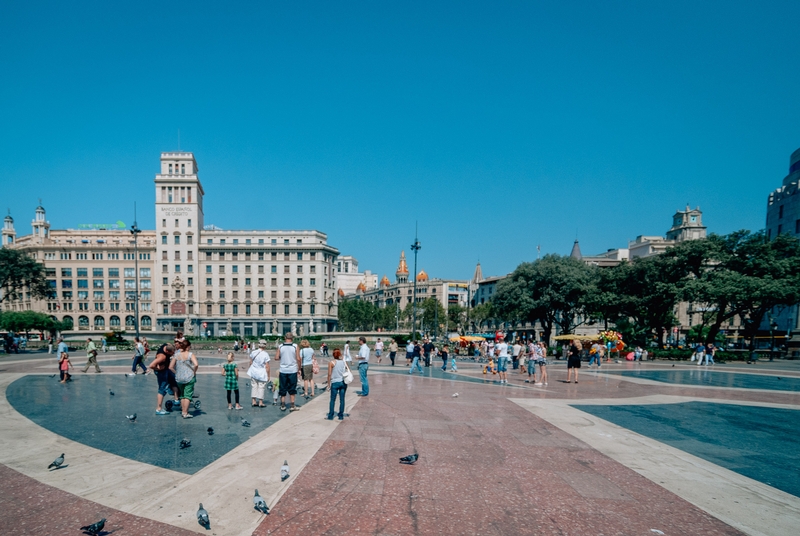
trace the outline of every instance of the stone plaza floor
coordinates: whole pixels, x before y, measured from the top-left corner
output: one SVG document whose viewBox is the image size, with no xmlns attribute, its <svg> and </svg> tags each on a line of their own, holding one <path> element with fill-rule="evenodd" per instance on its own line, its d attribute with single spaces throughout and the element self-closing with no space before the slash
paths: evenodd
<svg viewBox="0 0 800 536">
<path fill-rule="evenodd" d="M 105 534 L 213 534 L 218 535 L 337 534 L 734 535 L 797 535 L 800 522 L 800 363 L 783 361 L 703 366 L 665 361 L 603 364 L 601 369 L 582 367 L 578 384 L 566 384 L 566 363 L 551 361 L 547 387 L 523 383 L 527 377 L 511 370 L 507 386 L 482 373 L 480 365 L 461 361 L 457 373 L 440 371 L 441 361 L 412 376 L 401 358 L 396 365 L 370 364 L 370 397 L 357 398 L 358 378 L 347 390 L 348 417 L 342 422 L 324 420 L 330 394 L 324 392 L 309 400 L 298 397 L 299 412 L 281 412 L 268 395 L 267 408 L 251 408 L 245 354 L 239 354 L 242 411 L 228 411 L 218 354 L 201 352 L 193 419 L 181 419 L 179 412 L 155 416 L 155 377 L 129 376 L 131 357 L 121 353 L 100 354 L 101 373 L 82 373 L 83 357 L 73 354 L 74 381 L 58 384 L 55 357 L 42 354 L 0 355 L 0 465 L 2 534 L 80 534 L 79 527 L 106 517 Z M 272 509 L 268 516 L 253 510 L 252 495 L 256 487 Z M 208 511 L 212 522 L 208 531 L 197 523 L 195 513 L 200 502 Z M 420 456 L 416 465 L 400 465 L 399 458 L 417 451 Z M 61 469 L 46 468 L 63 451 L 66 460 Z M 279 469 L 287 459 L 291 476 L 282 483 Z M 191 447 L 180 449 L 181 439 L 191 440 Z M 125 417 L 137 413 L 135 424 Z"/>
</svg>

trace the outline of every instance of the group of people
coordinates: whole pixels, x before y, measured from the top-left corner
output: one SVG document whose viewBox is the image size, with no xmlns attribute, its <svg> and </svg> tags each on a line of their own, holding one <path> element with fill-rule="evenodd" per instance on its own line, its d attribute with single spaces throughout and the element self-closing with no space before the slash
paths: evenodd
<svg viewBox="0 0 800 536">
<path fill-rule="evenodd" d="M 715 365 L 714 356 L 717 350 L 717 349 L 713 344 L 709 343 L 708 345 L 698 344 L 691 358 L 691 362 L 697 361 L 696 365 Z"/>
</svg>

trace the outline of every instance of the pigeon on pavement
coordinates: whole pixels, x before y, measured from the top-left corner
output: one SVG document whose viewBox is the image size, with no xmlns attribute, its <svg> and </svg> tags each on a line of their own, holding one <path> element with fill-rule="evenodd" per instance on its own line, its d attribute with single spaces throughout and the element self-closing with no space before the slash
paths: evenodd
<svg viewBox="0 0 800 536">
<path fill-rule="evenodd" d="M 137 414 L 135 413 L 132 415 L 126 415 L 126 417 L 131 423 L 135 423 L 137 418 Z"/>
<path fill-rule="evenodd" d="M 243 418 L 241 418 L 241 422 L 242 426 L 246 427 L 250 427 L 250 423 L 246 420 Z"/>
<path fill-rule="evenodd" d="M 419 454 L 415 452 L 416 453 L 403 457 L 400 458 L 400 463 L 403 464 L 413 465 L 418 459 L 419 458 Z"/>
<path fill-rule="evenodd" d="M 290 475 L 289 472 L 289 467 L 287 459 L 286 461 L 285 459 L 284 463 L 281 468 L 281 481 L 284 481 L 288 479 Z"/>
<path fill-rule="evenodd" d="M 103 518 L 101 520 L 93 524 L 81 527 L 80 530 L 84 531 L 84 533 L 89 534 L 94 536 L 98 534 L 103 528 L 107 519 Z"/>
<path fill-rule="evenodd" d="M 59 457 L 54 460 L 48 467 L 48 469 L 53 468 L 60 468 L 61 466 L 64 462 L 64 453 L 62 453 Z"/>
<path fill-rule="evenodd" d="M 452 395 L 453 398 L 457 398 L 459 395 L 460 394 L 456 393 Z"/>
<path fill-rule="evenodd" d="M 187 439 L 182 439 L 179 446 L 180 446 L 180 449 L 184 449 L 190 447 L 191 445 L 191 441 Z"/>
<path fill-rule="evenodd" d="M 111 390 L 109 390 L 110 397 L 111 396 L 115 396 L 115 393 Z"/>
<path fill-rule="evenodd" d="M 208 435 L 213 435 L 214 433 L 214 429 L 211 427 L 210 426 L 207 430 Z"/>
<path fill-rule="evenodd" d="M 199 507 L 197 514 L 197 519 L 199 524 L 208 530 L 210 527 L 210 522 L 208 513 L 200 502 Z"/>
<path fill-rule="evenodd" d="M 260 495 L 257 489 L 255 489 L 255 494 L 253 500 L 255 509 L 269 516 L 269 509 L 267 505 L 265 500 Z"/>
</svg>

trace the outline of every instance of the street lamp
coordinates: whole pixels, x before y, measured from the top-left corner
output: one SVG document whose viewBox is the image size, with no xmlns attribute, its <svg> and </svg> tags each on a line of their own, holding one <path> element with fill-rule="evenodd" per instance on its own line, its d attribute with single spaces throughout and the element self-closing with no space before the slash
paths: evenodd
<svg viewBox="0 0 800 536">
<path fill-rule="evenodd" d="M 415 334 L 416 332 L 416 304 L 417 282 L 417 257 L 418 251 L 422 248 L 418 240 L 416 227 L 415 229 L 415 240 L 411 247 L 414 252 L 414 270 L 412 275 L 413 279 L 413 290 L 412 299 L 413 303 L 412 308 L 413 313 L 412 318 L 412 338 L 416 338 Z"/>
<path fill-rule="evenodd" d="M 771 339 L 770 348 L 770 356 L 769 361 L 772 362 L 774 358 L 775 341 L 774 336 L 774 332 L 778 327 L 777 323 L 771 318 L 770 329 L 770 335 Z"/>
<path fill-rule="evenodd" d="M 136 208 L 136 203 L 134 203 L 134 221 L 130 231 L 134 239 L 134 250 L 135 272 L 135 284 L 134 307 L 134 322 L 137 340 L 140 336 L 139 311 L 139 280 L 138 257 L 138 234 L 142 232 L 138 227 L 137 223 Z"/>
</svg>

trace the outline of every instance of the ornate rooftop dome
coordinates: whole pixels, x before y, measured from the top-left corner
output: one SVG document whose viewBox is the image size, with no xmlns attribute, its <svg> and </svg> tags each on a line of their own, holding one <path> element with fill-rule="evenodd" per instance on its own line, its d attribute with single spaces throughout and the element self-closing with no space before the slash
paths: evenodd
<svg viewBox="0 0 800 536">
<path fill-rule="evenodd" d="M 339 298 L 340 297 L 344 297 L 345 295 L 344 291 L 340 288 L 338 291 Z"/>
<path fill-rule="evenodd" d="M 402 251 L 398 268 L 396 274 L 399 275 L 403 274 L 407 275 L 409 273 L 404 251 Z"/>
<path fill-rule="evenodd" d="M 418 282 L 427 281 L 428 277 L 427 273 L 423 270 L 422 270 L 417 274 L 416 278 Z"/>
<path fill-rule="evenodd" d="M 380 282 L 380 286 L 382 287 L 386 287 L 390 286 L 390 282 L 387 276 L 385 275 L 384 275 Z"/>
<path fill-rule="evenodd" d="M 366 287 L 363 282 L 360 282 L 356 289 L 357 292 L 364 292 L 367 290 Z"/>
</svg>

